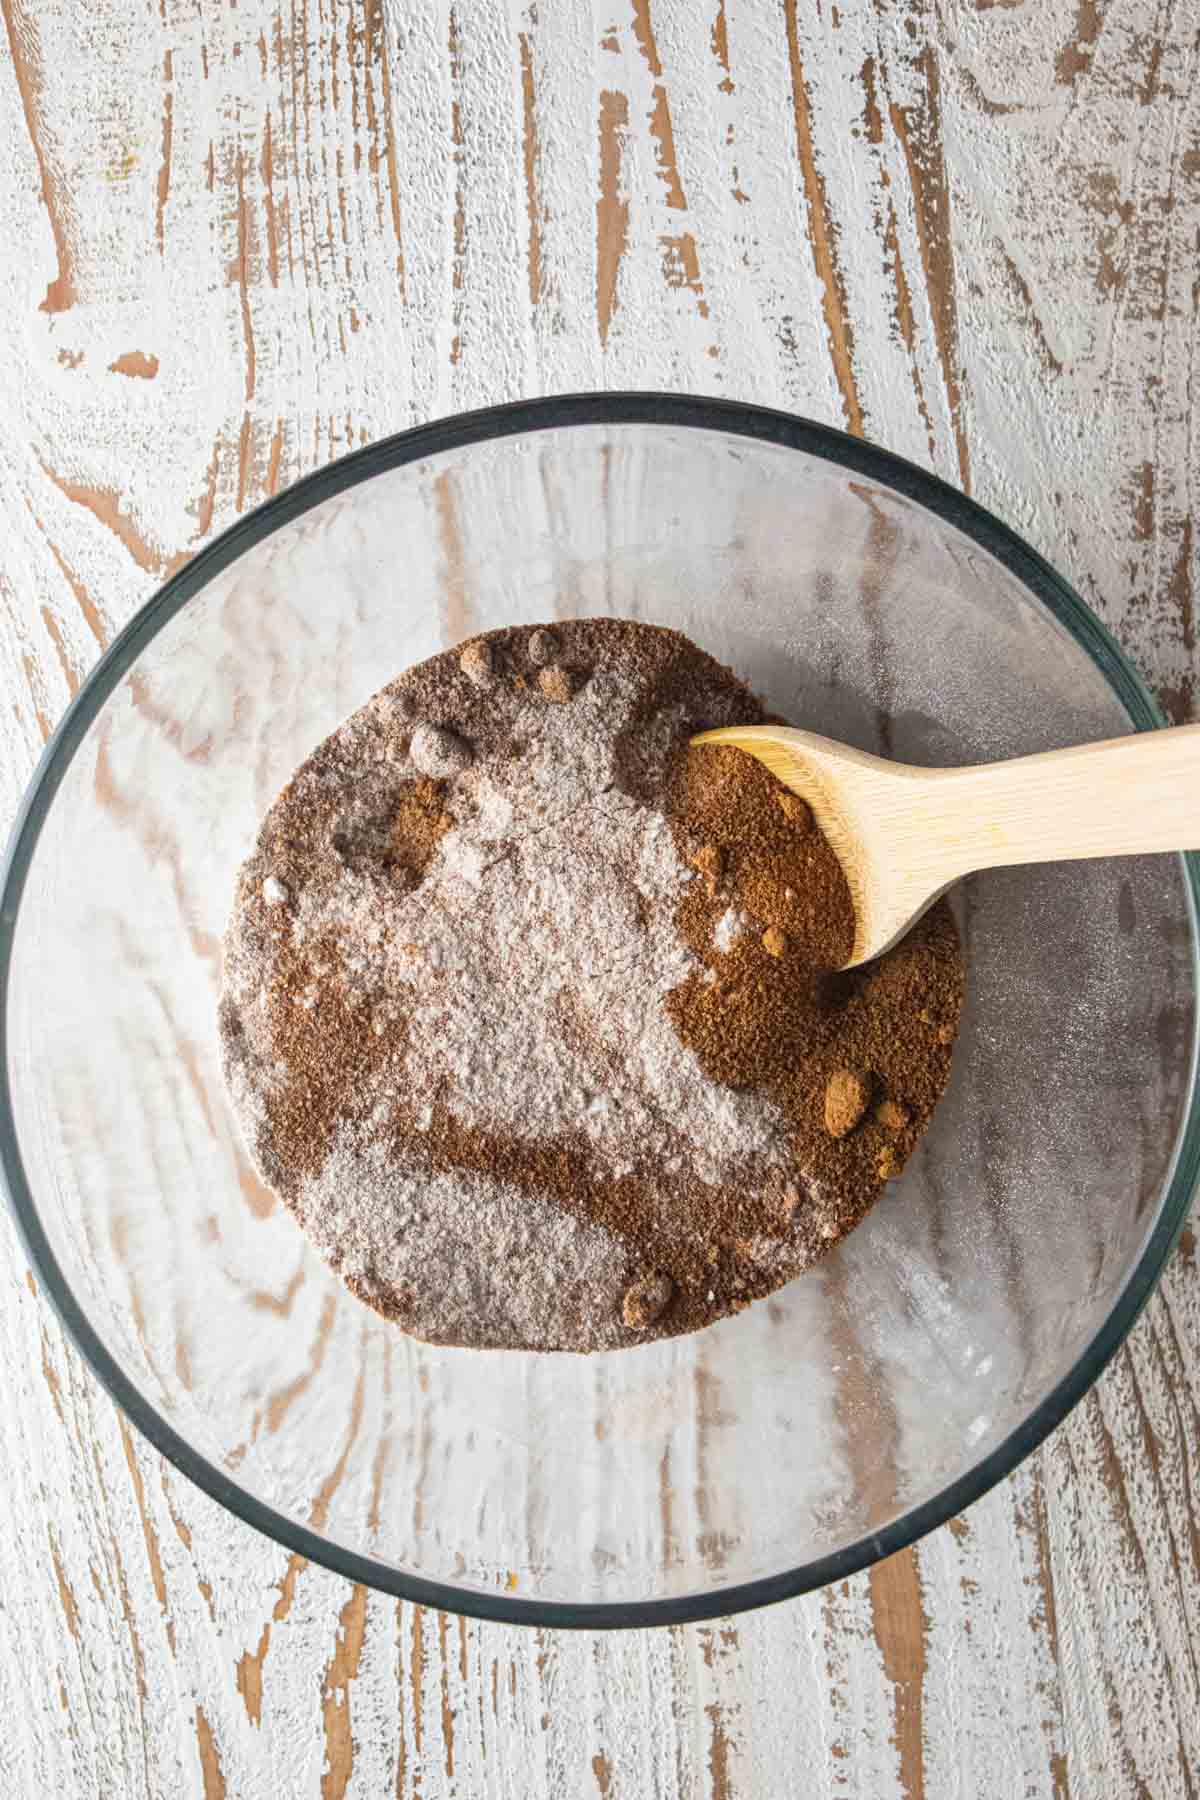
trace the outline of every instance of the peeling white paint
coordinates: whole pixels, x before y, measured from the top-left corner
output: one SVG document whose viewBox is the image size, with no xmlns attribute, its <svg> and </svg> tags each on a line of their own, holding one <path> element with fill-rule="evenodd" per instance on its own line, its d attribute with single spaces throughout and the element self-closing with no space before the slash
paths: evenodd
<svg viewBox="0 0 1200 1800">
<path fill-rule="evenodd" d="M 843 424 L 856 408 L 867 434 L 974 490 L 1068 573 L 1124 639 L 1179 718 L 1193 704 L 1198 495 L 1195 247 L 1200 226 L 1200 88 L 1195 7 L 1136 0 L 976 0 L 975 6 L 690 0 L 594 7 L 469 0 L 352 4 L 120 7 L 3 0 L 8 54 L 0 63 L 0 240 L 22 250 L 0 262 L 0 800 L 10 818 L 42 740 L 101 647 L 178 560 L 273 489 L 357 445 L 430 416 L 519 395 L 596 387 L 672 387 L 770 403 Z M 0 1767 L 5 1792 L 91 1796 L 663 1795 L 775 1796 L 804 1778 L 832 1793 L 936 1796 L 1184 1793 L 1200 1759 L 1196 1468 L 1200 1458 L 1200 1282 L 1191 1238 L 1100 1388 L 1029 1465 L 913 1555 L 819 1595 L 725 1625 L 595 1639 L 462 1624 L 354 1591 L 240 1527 L 128 1434 L 30 1287 L 12 1228 L 1 1225 L 0 1446 L 8 1527 L 0 1544 Z M 600 95 L 616 94 L 611 188 L 602 193 Z M 606 343 L 596 313 L 601 257 L 615 273 Z"/>
</svg>

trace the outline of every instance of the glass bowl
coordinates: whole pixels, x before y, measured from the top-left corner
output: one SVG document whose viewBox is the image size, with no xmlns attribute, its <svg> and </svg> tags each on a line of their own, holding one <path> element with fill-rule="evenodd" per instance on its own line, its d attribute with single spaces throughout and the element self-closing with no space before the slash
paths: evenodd
<svg viewBox="0 0 1200 1800">
<path fill-rule="evenodd" d="M 329 466 L 242 520 L 169 581 L 112 646 L 83 688 L 42 760 L 11 844 L 0 933 L 6 1043 L 0 1146 L 13 1204 L 39 1279 L 100 1379 L 149 1439 L 207 1492 L 282 1544 L 362 1582 L 421 1602 L 500 1619 L 593 1627 L 695 1619 L 781 1598 L 841 1577 L 905 1545 L 978 1496 L 1029 1452 L 1080 1397 L 1130 1327 L 1182 1222 L 1197 1173 L 1195 866 L 1165 857 L 988 873 L 959 891 L 970 995 L 950 1088 L 919 1155 L 859 1229 L 816 1270 L 749 1310 L 693 1337 L 587 1357 L 435 1349 L 406 1338 L 352 1298 L 249 1169 L 222 1086 L 215 1026 L 221 937 L 237 870 L 266 807 L 302 757 L 397 670 L 478 629 L 561 616 L 611 614 L 676 625 L 747 678 L 773 707 L 817 731 L 920 764 L 999 758 L 1155 726 L 1160 716 L 1120 651 L 1062 579 L 994 518 L 930 476 L 871 446 L 795 418 L 711 400 L 604 394 L 504 407 L 409 432 Z"/>
</svg>

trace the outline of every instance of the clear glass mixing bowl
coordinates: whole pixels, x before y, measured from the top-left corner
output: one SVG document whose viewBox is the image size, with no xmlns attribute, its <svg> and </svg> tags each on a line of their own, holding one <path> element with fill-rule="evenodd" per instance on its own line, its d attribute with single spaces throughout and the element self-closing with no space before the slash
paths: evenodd
<svg viewBox="0 0 1200 1800">
<path fill-rule="evenodd" d="M 920 764 L 1011 756 L 1160 723 L 1146 690 L 1092 615 L 1059 577 L 998 521 L 929 476 L 872 447 L 800 420 L 714 401 L 611 395 L 542 401 L 456 419 L 381 443 L 311 477 L 238 524 L 170 580 L 118 639 L 84 687 L 43 759 L 13 839 L 0 922 L 6 1049 L 0 1144 L 12 1200 L 40 1281 L 101 1380 L 158 1449 L 231 1510 L 295 1550 L 376 1587 L 460 1611 L 547 1624 L 616 1625 L 709 1616 L 816 1587 L 890 1553 L 957 1511 L 1015 1465 L 1077 1401 L 1132 1324 L 1182 1220 L 1197 1173 L 1195 868 L 1166 857 L 987 874 L 960 893 L 970 996 L 951 1086 L 918 1158 L 857 1232 L 810 1276 L 698 1336 L 590 1357 L 454 1351 L 410 1341 L 350 1297 L 249 1169 L 222 1086 L 215 1029 L 220 939 L 239 865 L 275 792 L 314 745 L 400 668 L 477 629 L 560 616 L 614 614 L 679 626 L 805 726 Z"/>
</svg>

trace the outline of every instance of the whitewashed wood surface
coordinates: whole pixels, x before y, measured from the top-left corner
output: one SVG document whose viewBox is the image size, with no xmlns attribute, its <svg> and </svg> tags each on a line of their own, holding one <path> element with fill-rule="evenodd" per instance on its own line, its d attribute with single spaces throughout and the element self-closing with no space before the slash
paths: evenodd
<svg viewBox="0 0 1200 1800">
<path fill-rule="evenodd" d="M 518 395 L 610 386 L 671 387 L 772 403 L 858 430 L 968 487 L 1076 579 L 1181 721 L 1195 712 L 1200 292 L 1200 0 L 399 0 L 0 0 L 0 785 L 9 817 L 44 739 L 100 648 L 169 570 L 239 512 L 335 455 L 413 422 Z M 1072 1418 L 1013 1478 L 922 1545 L 837 1588 L 754 1616 L 655 1634 L 562 1635 L 469 1624 L 370 1594 L 282 1552 L 220 1511 L 136 1440 L 63 1339 L 6 1221 L 1 1226 L 0 1793 L 73 1797 L 660 1796 L 1194 1796 L 1200 1789 L 1200 1271 L 1189 1231 L 1128 1345 Z"/>
</svg>

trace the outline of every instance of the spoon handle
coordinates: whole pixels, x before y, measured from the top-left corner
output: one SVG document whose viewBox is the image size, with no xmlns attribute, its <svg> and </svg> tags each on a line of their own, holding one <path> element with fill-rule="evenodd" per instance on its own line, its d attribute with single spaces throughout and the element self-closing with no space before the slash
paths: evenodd
<svg viewBox="0 0 1200 1800">
<path fill-rule="evenodd" d="M 1200 724 L 1192 724 L 990 764 L 943 772 L 938 783 L 943 804 L 953 807 L 963 871 L 1031 862 L 1075 860 L 1101 856 L 1200 849 Z"/>
</svg>

